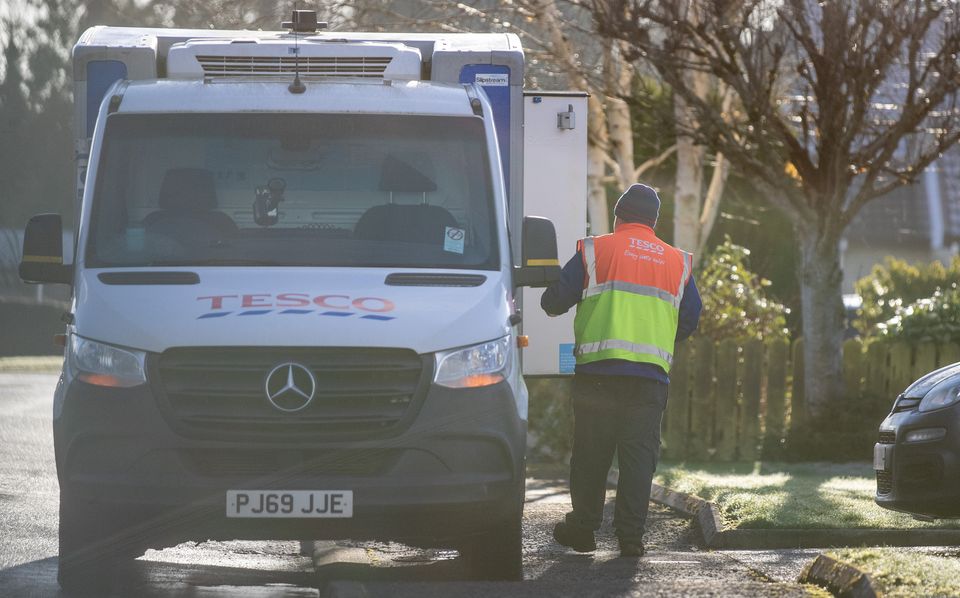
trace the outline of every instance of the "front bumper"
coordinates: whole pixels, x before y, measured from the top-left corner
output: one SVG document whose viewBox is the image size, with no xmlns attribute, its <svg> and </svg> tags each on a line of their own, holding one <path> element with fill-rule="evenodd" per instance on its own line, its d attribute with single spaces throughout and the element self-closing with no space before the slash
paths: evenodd
<svg viewBox="0 0 960 598">
<path fill-rule="evenodd" d="M 949 518 L 960 517 L 960 420 L 960 409 L 954 407 L 923 413 L 915 410 L 889 414 L 880 427 L 880 441 L 875 447 L 875 467 L 878 485 L 875 501 L 880 507 L 912 514 L 936 518 Z M 946 436 L 940 440 L 906 443 L 905 438 L 910 431 L 929 428 L 946 428 Z"/>
<path fill-rule="evenodd" d="M 158 546 L 189 540 L 220 539 L 394 539 L 429 545 L 485 530 L 491 523 L 515 515 L 522 504 L 526 422 L 519 418 L 511 387 L 505 383 L 482 388 L 452 389 L 429 385 L 414 419 L 395 435 L 365 439 L 281 440 L 202 438 L 177 432 L 164 416 L 149 385 L 130 389 L 101 388 L 74 381 L 62 387 L 62 410 L 53 422 L 61 495 L 108 513 L 117 526 L 137 527 Z M 233 489 L 322 490 L 353 490 L 355 515 L 350 519 L 238 519 L 225 517 L 225 491 Z"/>
</svg>

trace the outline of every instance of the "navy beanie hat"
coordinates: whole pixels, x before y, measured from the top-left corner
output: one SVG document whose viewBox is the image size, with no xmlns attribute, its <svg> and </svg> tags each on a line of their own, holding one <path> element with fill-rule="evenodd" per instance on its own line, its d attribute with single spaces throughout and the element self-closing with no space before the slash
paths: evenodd
<svg viewBox="0 0 960 598">
<path fill-rule="evenodd" d="M 656 224 L 659 216 L 660 200 L 658 194 L 652 187 L 642 184 L 633 184 L 626 190 L 618 200 L 614 211 L 616 216 L 623 221 L 644 224 L 653 228 Z"/>
</svg>

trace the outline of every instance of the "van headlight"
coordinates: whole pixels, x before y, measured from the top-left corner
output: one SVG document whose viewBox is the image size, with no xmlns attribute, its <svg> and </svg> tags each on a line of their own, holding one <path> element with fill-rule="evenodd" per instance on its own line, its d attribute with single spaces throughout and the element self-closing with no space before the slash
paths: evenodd
<svg viewBox="0 0 960 598">
<path fill-rule="evenodd" d="M 923 398 L 918 407 L 919 411 L 926 412 L 935 410 L 951 406 L 960 401 L 960 376 L 953 376 L 941 382 L 932 388 Z"/>
<path fill-rule="evenodd" d="M 436 353 L 437 366 L 434 382 L 439 385 L 451 388 L 465 388 L 489 386 L 505 380 L 510 362 L 510 336 L 466 348 Z"/>
<path fill-rule="evenodd" d="M 72 334 L 68 348 L 67 362 L 77 378 L 86 383 L 99 386 L 116 387 L 132 387 L 145 383 L 145 352 L 124 349 L 94 341 Z"/>
</svg>

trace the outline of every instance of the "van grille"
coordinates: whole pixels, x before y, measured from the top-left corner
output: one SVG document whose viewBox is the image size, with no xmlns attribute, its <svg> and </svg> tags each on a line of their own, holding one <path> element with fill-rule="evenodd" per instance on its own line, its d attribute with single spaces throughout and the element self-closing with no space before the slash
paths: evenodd
<svg viewBox="0 0 960 598">
<path fill-rule="evenodd" d="M 296 56 L 237 56 L 215 55 L 196 55 L 205 77 L 268 76 L 294 74 L 298 69 Z M 299 60 L 299 75 L 304 78 L 321 77 L 352 78 L 382 78 L 392 57 L 342 56 L 327 57 L 301 56 Z"/>
<path fill-rule="evenodd" d="M 280 441 L 298 436 L 314 439 L 326 436 L 343 437 L 379 436 L 396 430 L 421 395 L 431 368 L 430 362 L 410 350 L 357 348 L 181 348 L 168 350 L 159 356 L 156 372 L 162 392 L 163 410 L 184 433 L 205 437 L 274 437 Z M 268 374 L 277 366 L 288 362 L 304 365 L 316 379 L 315 398 L 304 408 L 295 412 L 280 411 L 267 399 L 265 385 Z"/>
<path fill-rule="evenodd" d="M 885 430 L 879 432 L 878 442 L 881 444 L 896 444 L 896 432 L 894 431 Z"/>
</svg>

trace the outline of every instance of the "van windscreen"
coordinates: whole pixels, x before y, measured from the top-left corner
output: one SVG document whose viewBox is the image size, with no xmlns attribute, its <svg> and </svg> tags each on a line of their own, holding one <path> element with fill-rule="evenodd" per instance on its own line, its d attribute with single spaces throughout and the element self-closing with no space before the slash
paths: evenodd
<svg viewBox="0 0 960 598">
<path fill-rule="evenodd" d="M 99 165 L 86 259 L 88 267 L 125 267 L 226 265 L 403 267 L 493 269 L 499 268 L 491 177 L 482 120 L 472 117 L 324 114 L 246 114 L 111 115 L 107 123 L 102 158 Z"/>
</svg>

